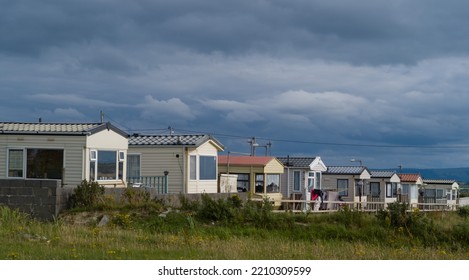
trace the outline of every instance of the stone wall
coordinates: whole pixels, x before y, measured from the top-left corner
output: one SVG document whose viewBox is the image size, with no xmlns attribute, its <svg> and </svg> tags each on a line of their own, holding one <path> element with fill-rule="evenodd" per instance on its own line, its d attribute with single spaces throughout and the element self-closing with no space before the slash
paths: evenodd
<svg viewBox="0 0 469 280">
<path fill-rule="evenodd" d="M 58 217 L 59 213 L 68 208 L 68 199 L 73 192 L 75 187 L 61 186 L 61 180 L 38 180 L 0 179 L 0 205 L 5 205 L 31 215 L 31 217 L 43 220 L 53 220 Z M 165 205 L 176 208 L 180 207 L 180 201 L 179 194 L 159 194 L 155 188 L 140 188 L 137 190 L 149 192 L 152 199 L 160 199 L 164 201 Z M 114 197 L 115 201 L 120 201 L 122 194 L 126 188 L 105 188 L 105 194 Z M 207 194 L 214 199 L 225 198 L 229 197 L 234 193 L 211 193 Z M 185 194 L 184 196 L 190 200 L 201 200 L 201 194 Z M 247 193 L 237 193 L 242 200 L 247 200 Z"/>
<path fill-rule="evenodd" d="M 0 205 L 5 205 L 31 215 L 31 217 L 43 220 L 53 220 L 59 213 L 61 211 L 67 207 L 68 198 L 74 188 L 62 188 L 60 180 L 34 180 L 0 179 Z"/>
</svg>

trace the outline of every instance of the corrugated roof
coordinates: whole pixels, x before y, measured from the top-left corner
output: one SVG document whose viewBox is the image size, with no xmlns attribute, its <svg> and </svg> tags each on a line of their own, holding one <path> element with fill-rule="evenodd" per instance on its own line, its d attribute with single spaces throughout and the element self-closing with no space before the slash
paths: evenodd
<svg viewBox="0 0 469 280">
<path fill-rule="evenodd" d="M 421 177 L 420 174 L 398 174 L 401 180 L 401 182 L 417 182 L 418 178 Z"/>
<path fill-rule="evenodd" d="M 268 164 L 268 163 L 276 158 L 273 157 L 267 156 L 229 156 L 229 164 L 232 165 L 253 166 L 264 166 Z M 226 155 L 219 155 L 218 158 L 218 164 L 223 165 L 227 165 L 228 163 L 228 156 Z"/>
<path fill-rule="evenodd" d="M 315 157 L 277 157 L 278 160 L 286 167 L 306 168 L 309 168 L 310 164 L 317 158 Z"/>
<path fill-rule="evenodd" d="M 34 123 L 6 122 L 0 122 L 0 134 L 43 134 L 68 135 L 72 135 L 91 134 L 100 131 L 104 129 L 111 129 L 127 137 L 127 134 L 114 126 L 108 122 L 106 123 L 44 123 L 40 122 Z"/>
<path fill-rule="evenodd" d="M 374 178 L 390 178 L 395 174 L 397 174 L 393 171 L 379 170 L 372 170 L 371 173 L 371 177 Z"/>
<path fill-rule="evenodd" d="M 327 169 L 326 174 L 361 174 L 366 168 L 367 167 L 361 166 L 328 166 Z"/>
<path fill-rule="evenodd" d="M 142 146 L 150 146 L 154 145 L 159 146 L 198 146 L 205 142 L 209 140 L 213 141 L 222 149 L 224 148 L 222 144 L 217 140 L 210 135 L 202 134 L 175 135 L 143 135 L 138 134 L 132 135 L 129 139 L 129 145 Z"/>
</svg>

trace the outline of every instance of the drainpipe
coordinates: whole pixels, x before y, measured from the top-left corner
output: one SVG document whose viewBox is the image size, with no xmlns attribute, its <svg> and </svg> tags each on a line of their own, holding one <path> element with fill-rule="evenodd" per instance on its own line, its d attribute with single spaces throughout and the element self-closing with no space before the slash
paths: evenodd
<svg viewBox="0 0 469 280">
<path fill-rule="evenodd" d="M 187 148 L 184 146 L 182 146 L 182 163 L 183 169 L 181 179 L 181 183 L 182 193 L 187 193 L 187 187 L 188 189 L 187 183 L 189 176 L 188 172 L 190 172 L 191 171 L 187 169 L 188 165 L 186 163 L 187 158 L 186 152 Z"/>
</svg>

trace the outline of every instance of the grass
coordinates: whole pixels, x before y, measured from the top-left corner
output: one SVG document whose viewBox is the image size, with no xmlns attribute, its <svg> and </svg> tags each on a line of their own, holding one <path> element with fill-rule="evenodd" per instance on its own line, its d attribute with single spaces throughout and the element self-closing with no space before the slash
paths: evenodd
<svg viewBox="0 0 469 280">
<path fill-rule="evenodd" d="M 396 226 L 389 219 L 390 215 L 368 214 L 349 210 L 330 214 L 311 214 L 273 213 L 266 204 L 234 204 L 224 201 L 213 201 L 205 198 L 199 203 L 191 204 L 189 208 L 169 211 L 159 202 L 145 201 L 138 205 L 105 207 L 101 206 L 93 210 L 79 211 L 75 210 L 66 213 L 54 222 L 42 222 L 31 219 L 26 215 L 5 207 L 0 207 L 0 259 L 36 259 L 44 260 L 63 259 L 120 260 L 162 259 L 173 260 L 201 260 L 218 259 L 222 260 L 267 259 L 306 259 L 367 260 L 396 259 L 428 260 L 469 259 L 469 222 L 456 212 L 426 213 L 411 213 Z M 98 222 L 103 215 L 107 215 L 110 221 L 108 225 L 99 227 Z"/>
</svg>

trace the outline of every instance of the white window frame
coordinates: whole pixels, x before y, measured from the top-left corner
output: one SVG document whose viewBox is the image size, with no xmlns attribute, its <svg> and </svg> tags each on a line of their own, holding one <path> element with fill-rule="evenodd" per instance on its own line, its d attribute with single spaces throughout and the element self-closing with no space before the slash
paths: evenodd
<svg viewBox="0 0 469 280">
<path fill-rule="evenodd" d="M 90 161 L 97 161 L 97 154 L 98 150 L 90 150 Z"/>
<path fill-rule="evenodd" d="M 203 154 L 190 154 L 189 157 L 188 172 L 189 172 L 188 176 L 190 181 L 216 181 L 217 179 L 218 166 L 217 157 L 216 155 L 208 154 L 209 155 Z M 215 173 L 213 178 L 209 179 L 201 179 L 201 157 L 209 158 L 213 158 L 215 162 Z"/>
<path fill-rule="evenodd" d="M 119 172 L 120 164 L 118 163 L 123 163 L 125 162 L 125 151 L 121 150 L 107 149 L 93 149 L 91 150 L 90 151 L 90 162 L 94 162 L 95 163 L 94 174 L 91 174 L 91 169 L 90 171 L 90 175 L 89 173 L 90 178 L 94 178 L 95 181 L 120 181 L 125 179 L 119 177 Z M 98 171 L 99 157 L 98 155 L 100 151 L 103 152 L 114 152 L 116 153 L 115 164 L 116 165 L 115 172 L 115 179 L 99 179 L 98 175 Z M 123 164 L 122 171 L 124 173 L 126 168 L 125 164 Z M 123 157 L 121 157 L 121 153 L 123 153 Z M 91 164 L 90 164 L 90 168 L 91 168 Z"/>
<path fill-rule="evenodd" d="M 126 157 L 125 152 L 123 151 L 118 151 L 118 161 L 120 162 L 124 162 Z"/>
<path fill-rule="evenodd" d="M 197 174 L 197 179 L 203 181 L 213 181 L 217 180 L 218 165 L 217 160 L 217 156 L 213 155 L 198 155 L 196 161 L 197 159 L 197 169 L 196 176 Z M 213 174 L 214 176 L 213 178 L 205 179 L 201 179 L 201 166 L 202 166 L 200 162 L 201 157 L 208 158 L 212 158 L 209 160 L 213 159 L 215 163 L 214 165 L 215 167 L 215 173 Z"/>
<path fill-rule="evenodd" d="M 10 179 L 22 179 L 26 178 L 26 164 L 27 166 L 26 160 L 27 160 L 25 155 L 26 153 L 26 148 L 20 148 L 10 147 L 12 148 L 7 148 L 6 168 L 6 177 Z M 22 151 L 22 176 L 18 177 L 11 177 L 9 176 L 10 162 L 10 152 L 11 150 Z"/>
</svg>

